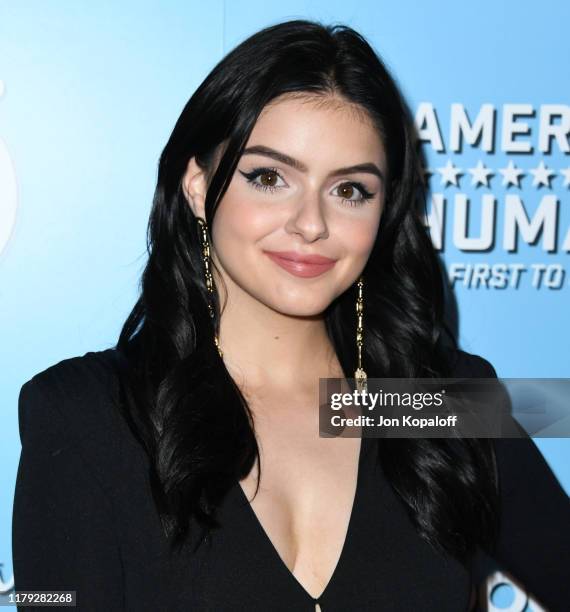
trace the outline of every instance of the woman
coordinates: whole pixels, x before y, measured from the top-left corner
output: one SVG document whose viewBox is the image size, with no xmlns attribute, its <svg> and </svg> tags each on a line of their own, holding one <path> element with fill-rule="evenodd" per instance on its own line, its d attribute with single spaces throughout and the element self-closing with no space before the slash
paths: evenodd
<svg viewBox="0 0 570 612">
<path fill-rule="evenodd" d="M 149 259 L 142 280 L 142 292 L 114 348 L 66 360 L 37 375 L 22 388 L 19 405 L 22 449 L 14 509 L 14 560 L 16 589 L 75 589 L 80 610 L 467 610 L 475 606 L 476 569 L 484 553 L 494 554 L 553 610 L 567 603 L 568 499 L 531 440 L 326 438 L 318 436 L 318 378 L 406 377 L 497 376 L 488 361 L 459 350 L 445 335 L 442 273 L 423 222 L 426 207 L 412 119 L 392 78 L 367 42 L 350 28 L 294 20 L 262 30 L 238 46 L 217 65 L 187 103 L 162 154 L 149 229 Z"/>
</svg>

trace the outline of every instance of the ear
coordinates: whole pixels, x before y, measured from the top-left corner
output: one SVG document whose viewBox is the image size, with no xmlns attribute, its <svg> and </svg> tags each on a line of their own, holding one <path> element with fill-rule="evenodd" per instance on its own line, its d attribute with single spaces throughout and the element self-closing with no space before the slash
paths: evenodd
<svg viewBox="0 0 570 612">
<path fill-rule="evenodd" d="M 183 192 L 195 216 L 205 219 L 205 203 L 207 188 L 206 171 L 199 166 L 193 156 L 188 163 L 187 168 L 182 180 L 182 186 Z"/>
</svg>

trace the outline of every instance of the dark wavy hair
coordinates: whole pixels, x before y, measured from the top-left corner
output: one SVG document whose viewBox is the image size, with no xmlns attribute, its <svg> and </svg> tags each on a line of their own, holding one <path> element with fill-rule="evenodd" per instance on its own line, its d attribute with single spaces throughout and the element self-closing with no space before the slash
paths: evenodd
<svg viewBox="0 0 570 612">
<path fill-rule="evenodd" d="M 132 431 L 149 456 L 153 497 L 173 548 L 189 542 L 198 530 L 197 544 L 217 525 L 216 508 L 229 488 L 247 475 L 259 457 L 251 411 L 212 342 L 223 311 L 215 292 L 215 317 L 210 319 L 196 219 L 182 191 L 182 178 L 193 155 L 208 177 L 205 213 L 209 228 L 259 114 L 269 102 L 285 94 L 324 98 L 333 95 L 364 109 L 377 128 L 388 157 L 385 203 L 377 240 L 364 270 L 366 307 L 363 361 L 369 377 L 450 377 L 450 348 L 458 348 L 444 321 L 444 285 L 441 267 L 425 225 L 426 199 L 421 159 L 413 119 L 392 76 L 366 39 L 348 26 L 294 19 L 265 28 L 241 43 L 218 63 L 187 102 L 160 157 L 157 184 L 147 234 L 148 261 L 141 280 L 141 294 L 122 329 L 116 348 L 120 372 L 124 415 Z M 405 506 L 419 534 L 438 549 L 465 562 L 478 546 L 491 550 L 497 534 L 497 487 L 491 441 L 480 439 L 377 439 L 383 472 Z M 355 286 L 336 298 L 324 312 L 327 331 L 347 379 L 356 369 L 355 332 Z"/>
</svg>

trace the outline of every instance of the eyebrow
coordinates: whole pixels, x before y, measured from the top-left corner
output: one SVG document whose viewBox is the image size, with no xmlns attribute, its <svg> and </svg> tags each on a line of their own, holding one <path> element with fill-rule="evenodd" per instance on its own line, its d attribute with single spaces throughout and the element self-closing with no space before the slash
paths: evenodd
<svg viewBox="0 0 570 612">
<path fill-rule="evenodd" d="M 286 154 L 264 145 L 255 145 L 245 149 L 242 155 L 255 154 L 266 156 L 290 166 L 301 172 L 307 173 L 308 168 L 305 164 Z M 367 162 L 337 169 L 328 174 L 330 177 L 354 173 L 367 173 L 375 175 L 384 182 L 384 175 L 378 166 L 371 162 Z"/>
</svg>

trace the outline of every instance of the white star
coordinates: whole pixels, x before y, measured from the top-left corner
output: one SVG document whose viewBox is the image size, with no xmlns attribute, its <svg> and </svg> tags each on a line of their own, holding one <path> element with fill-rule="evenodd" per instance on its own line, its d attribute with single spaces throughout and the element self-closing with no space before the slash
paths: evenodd
<svg viewBox="0 0 570 612">
<path fill-rule="evenodd" d="M 477 185 L 475 186 L 484 185 L 485 187 L 489 187 L 489 177 L 495 174 L 492 170 L 488 168 L 479 160 L 476 167 L 467 170 L 472 174 L 472 180 L 471 185 Z"/>
<path fill-rule="evenodd" d="M 563 186 L 565 187 L 569 187 L 570 189 L 570 167 L 567 168 L 562 170 L 561 169 L 560 174 L 564 177 L 564 181 Z"/>
<path fill-rule="evenodd" d="M 502 183 L 503 186 L 508 186 L 513 185 L 520 189 L 520 181 L 522 177 L 526 173 L 521 169 L 516 167 L 511 160 L 509 162 L 507 167 L 503 169 L 499 169 L 499 172 L 504 176 Z"/>
<path fill-rule="evenodd" d="M 551 176 L 556 173 L 547 167 L 546 167 L 544 163 L 542 159 L 536 169 L 530 170 L 530 172 L 534 177 L 532 185 L 538 187 L 543 185 L 550 188 L 550 184 Z"/>
<path fill-rule="evenodd" d="M 445 166 L 436 169 L 441 175 L 441 184 L 446 184 L 444 185 L 452 184 L 459 187 L 458 176 L 463 174 L 460 168 L 454 166 L 449 158 Z"/>
</svg>

